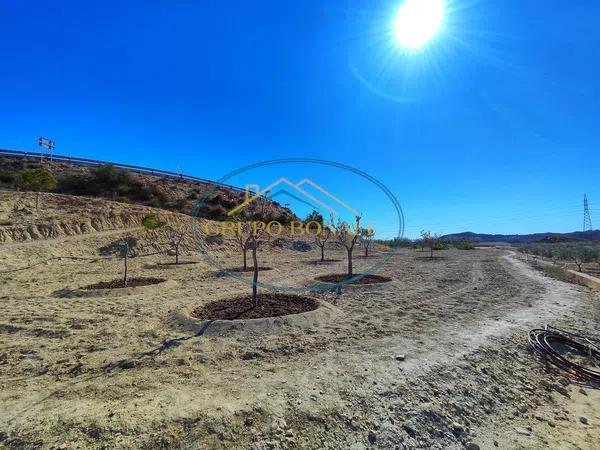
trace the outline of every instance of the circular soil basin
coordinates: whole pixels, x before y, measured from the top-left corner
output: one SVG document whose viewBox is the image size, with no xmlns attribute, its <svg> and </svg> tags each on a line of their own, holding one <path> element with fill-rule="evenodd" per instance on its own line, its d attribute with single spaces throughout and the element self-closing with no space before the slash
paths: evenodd
<svg viewBox="0 0 600 450">
<path fill-rule="evenodd" d="M 258 334 L 287 332 L 302 329 L 308 329 L 329 323 L 343 313 L 338 308 L 325 301 L 283 293 L 277 294 L 262 294 L 260 298 L 262 302 L 258 308 L 251 308 L 251 301 L 249 296 L 244 296 L 220 300 L 198 307 L 185 308 L 171 313 L 167 318 L 167 323 L 174 328 L 191 332 L 198 336 L 203 335 L 225 336 L 234 333 L 254 335 Z M 240 317 L 236 319 L 208 319 L 204 317 L 236 317 Z"/>
<path fill-rule="evenodd" d="M 383 283 L 392 281 L 392 278 L 371 274 L 367 274 L 361 278 L 353 281 L 348 284 L 357 285 L 361 285 Z M 347 282 L 349 279 L 347 274 L 330 274 L 321 276 L 314 278 L 318 281 L 329 283 L 338 283 Z M 360 275 L 359 273 L 354 276 Z"/>
<path fill-rule="evenodd" d="M 112 289 L 127 288 L 152 285 L 162 283 L 167 280 L 161 278 L 147 277 L 140 277 L 138 278 L 132 278 L 127 280 L 127 285 L 124 285 L 123 280 L 119 279 L 106 282 L 101 282 L 89 285 L 82 288 L 82 289 L 87 290 Z"/>
<path fill-rule="evenodd" d="M 303 313 L 317 309 L 319 304 L 315 299 L 282 293 L 268 293 L 259 295 L 259 304 L 253 308 L 251 296 L 241 296 L 228 299 L 219 300 L 197 308 L 191 311 L 190 316 L 204 320 L 226 320 L 257 319 L 271 317 L 275 317 Z"/>
<path fill-rule="evenodd" d="M 326 259 L 322 261 L 320 260 L 316 260 L 308 261 L 305 263 L 309 264 L 316 265 L 322 265 L 336 262 L 340 262 L 343 260 L 339 259 Z"/>
</svg>

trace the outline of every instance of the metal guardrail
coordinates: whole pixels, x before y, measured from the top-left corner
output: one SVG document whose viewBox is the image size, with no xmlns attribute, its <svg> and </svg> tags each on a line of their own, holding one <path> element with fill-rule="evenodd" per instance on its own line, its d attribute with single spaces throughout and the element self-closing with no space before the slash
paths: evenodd
<svg viewBox="0 0 600 450">
<path fill-rule="evenodd" d="M 99 167 L 105 165 L 110 165 L 122 169 L 137 173 L 158 176 L 165 178 L 176 179 L 181 179 L 189 181 L 212 184 L 233 191 L 245 192 L 245 190 L 235 186 L 217 182 L 210 180 L 179 173 L 126 164 L 91 159 L 44 153 L 4 149 L 0 149 L 0 157 L 3 156 L 20 158 L 43 159 L 45 158 L 52 161 L 65 162 L 81 166 L 92 167 Z"/>
</svg>

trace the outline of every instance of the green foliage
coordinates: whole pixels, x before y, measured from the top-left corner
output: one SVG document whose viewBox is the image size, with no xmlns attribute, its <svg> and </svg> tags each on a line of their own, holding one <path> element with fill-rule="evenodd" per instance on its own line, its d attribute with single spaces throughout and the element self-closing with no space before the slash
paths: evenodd
<svg viewBox="0 0 600 450">
<path fill-rule="evenodd" d="M 438 250 L 447 250 L 450 248 L 449 247 L 448 243 L 440 239 L 436 239 L 433 243 L 432 249 L 437 251 Z"/>
<path fill-rule="evenodd" d="M 147 186 L 134 178 L 129 172 L 116 168 L 110 164 L 92 169 L 88 174 L 71 174 L 62 176 L 58 181 L 58 192 L 67 194 L 98 197 L 109 198 L 120 201 L 125 200 L 138 202 L 155 207 L 164 208 L 169 206 L 168 202 L 169 200 L 165 193 L 155 185 Z"/>
<path fill-rule="evenodd" d="M 454 239 L 446 242 L 450 243 L 449 244 L 460 250 L 474 250 L 476 245 L 477 241 L 472 239 Z"/>
<path fill-rule="evenodd" d="M 578 270 L 582 271 L 582 264 L 600 260 L 600 247 L 596 245 L 575 243 L 577 244 L 553 244 L 539 243 L 526 245 L 519 247 L 519 252 L 528 255 L 533 255 L 557 261 L 562 261 L 571 262 L 577 265 Z"/>
<path fill-rule="evenodd" d="M 308 214 L 305 220 L 305 223 L 312 222 L 316 222 L 322 225 L 323 225 L 324 219 L 322 215 L 318 211 L 314 210 L 312 212 Z"/>
<path fill-rule="evenodd" d="M 160 219 L 157 215 L 153 214 L 146 214 L 142 219 L 142 224 L 146 229 L 150 231 L 155 230 L 164 226 L 168 223 L 167 222 Z"/>
<path fill-rule="evenodd" d="M 19 189 L 24 190 L 40 192 L 41 191 L 50 191 L 56 189 L 57 182 L 53 174 L 48 170 L 44 168 L 36 168 L 34 169 L 27 169 L 19 173 L 16 179 L 16 184 Z"/>
<path fill-rule="evenodd" d="M 386 243 L 390 246 L 392 247 L 405 248 L 412 248 L 414 244 L 412 240 L 408 238 L 399 238 L 397 237 L 393 239 L 393 240 L 385 242 L 380 242 L 382 243 Z"/>
</svg>

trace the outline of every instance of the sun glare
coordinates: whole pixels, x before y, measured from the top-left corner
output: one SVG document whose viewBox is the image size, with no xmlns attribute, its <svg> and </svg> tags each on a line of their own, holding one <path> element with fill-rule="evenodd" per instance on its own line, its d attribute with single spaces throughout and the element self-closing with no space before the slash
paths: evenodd
<svg viewBox="0 0 600 450">
<path fill-rule="evenodd" d="M 404 47 L 410 49 L 417 49 L 423 46 L 433 38 L 440 28 L 442 24 L 444 13 L 444 0 L 406 0 L 399 9 L 394 24 L 394 31 L 397 42 Z"/>
</svg>

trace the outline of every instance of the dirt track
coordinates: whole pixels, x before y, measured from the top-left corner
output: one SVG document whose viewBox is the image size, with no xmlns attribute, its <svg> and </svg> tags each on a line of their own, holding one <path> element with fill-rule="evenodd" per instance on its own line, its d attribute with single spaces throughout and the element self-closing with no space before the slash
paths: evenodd
<svg viewBox="0 0 600 450">
<path fill-rule="evenodd" d="M 70 297 L 60 291 L 114 278 L 120 271 L 119 261 L 87 262 L 53 261 L 38 271 L 15 272 L 2 280 L 0 302 L 0 405 L 0 442 L 11 448 L 134 448 L 444 448 L 462 448 L 469 443 L 493 449 L 495 439 L 501 448 L 590 448 L 600 437 L 599 391 L 569 387 L 570 399 L 545 384 L 562 380 L 559 374 L 549 373 L 526 349 L 526 333 L 530 327 L 551 324 L 598 330 L 599 298 L 588 290 L 545 278 L 502 250 L 491 249 L 440 252 L 441 259 L 430 260 L 416 250 L 402 250 L 379 273 L 394 280 L 388 283 L 345 288 L 341 294 L 325 293 L 320 298 L 336 303 L 343 315 L 311 329 L 284 329 L 277 333 L 234 334 L 227 336 L 195 336 L 172 327 L 168 320 L 174 311 L 248 291 L 250 287 L 230 278 L 217 276 L 215 269 L 206 263 L 160 267 L 158 257 L 132 260 L 132 276 L 158 276 L 176 281 L 137 293 L 135 289 L 96 297 Z M 343 270 L 343 261 L 324 267 L 306 263 L 316 258 L 317 251 L 302 253 L 287 249 L 262 251 L 259 263 L 276 268 L 261 275 L 264 281 L 294 285 L 308 284 L 318 275 Z M 42 241 L 26 246 L 1 247 L 6 267 L 49 256 L 93 254 L 115 236 L 94 235 L 56 243 Z M 232 268 L 240 263 L 238 254 L 226 252 L 219 258 Z M 364 259 L 356 258 L 357 272 L 366 264 Z M 579 415 L 588 417 L 588 426 L 580 422 Z"/>
</svg>

